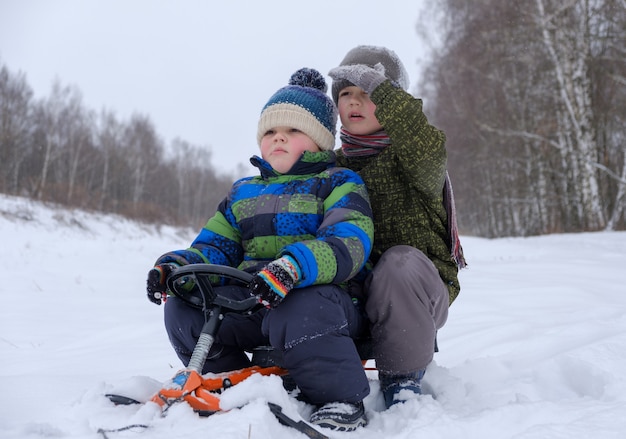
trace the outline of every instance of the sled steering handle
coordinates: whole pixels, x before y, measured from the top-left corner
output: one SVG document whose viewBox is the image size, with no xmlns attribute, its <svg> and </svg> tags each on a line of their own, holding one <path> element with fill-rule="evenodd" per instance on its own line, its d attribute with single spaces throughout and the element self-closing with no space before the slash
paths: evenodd
<svg viewBox="0 0 626 439">
<path fill-rule="evenodd" d="M 181 275 L 197 274 L 204 275 L 215 275 L 228 277 L 239 280 L 244 283 L 248 283 L 252 280 L 253 275 L 249 273 L 230 266 L 215 264 L 197 263 L 199 264 L 190 264 L 179 267 L 174 270 L 171 274 L 176 276 Z"/>
<path fill-rule="evenodd" d="M 216 264 L 188 264 L 175 269 L 168 277 L 167 284 L 169 290 L 175 291 L 176 287 L 176 281 L 181 278 L 187 276 L 191 276 L 195 278 L 196 284 L 205 300 L 204 307 L 209 308 L 211 304 L 218 305 L 225 310 L 243 313 L 261 307 L 258 298 L 254 296 L 241 300 L 233 300 L 216 294 L 213 290 L 214 286 L 210 282 L 210 276 L 213 275 L 220 277 L 233 279 L 242 283 L 248 285 L 253 278 L 252 274 L 233 267 Z"/>
<path fill-rule="evenodd" d="M 189 362 L 187 369 L 201 373 L 210 349 L 214 342 L 225 312 L 232 312 L 243 313 L 250 312 L 257 308 L 262 307 L 257 297 L 251 296 L 242 300 L 235 300 L 216 294 L 210 279 L 211 275 L 234 279 L 247 285 L 254 276 L 250 274 L 232 267 L 214 264 L 190 264 L 175 269 L 167 279 L 168 287 L 172 290 L 176 289 L 176 280 L 186 276 L 194 278 L 197 287 L 200 291 L 203 298 L 203 308 L 205 315 L 205 322 Z"/>
</svg>

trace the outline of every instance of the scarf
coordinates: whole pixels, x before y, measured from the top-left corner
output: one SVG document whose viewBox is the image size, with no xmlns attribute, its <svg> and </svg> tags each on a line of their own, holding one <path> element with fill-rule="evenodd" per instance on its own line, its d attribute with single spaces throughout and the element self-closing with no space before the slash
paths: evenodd
<svg viewBox="0 0 626 439">
<path fill-rule="evenodd" d="M 340 139 L 342 142 L 342 152 L 347 157 L 363 157 L 377 155 L 387 147 L 391 145 L 391 140 L 383 129 L 371 135 L 356 135 L 348 132 L 342 127 L 340 131 Z M 447 232 L 450 244 L 451 256 L 459 269 L 465 268 L 467 265 L 460 242 L 458 228 L 454 196 L 452 186 L 447 170 L 443 190 L 443 204 L 447 213 Z"/>
<path fill-rule="evenodd" d="M 373 155 L 377 154 L 391 144 L 391 140 L 384 130 L 382 130 L 370 135 L 355 135 L 347 131 L 342 127 L 340 130 L 340 139 L 342 142 L 342 151 L 346 157 L 360 157 Z"/>
</svg>

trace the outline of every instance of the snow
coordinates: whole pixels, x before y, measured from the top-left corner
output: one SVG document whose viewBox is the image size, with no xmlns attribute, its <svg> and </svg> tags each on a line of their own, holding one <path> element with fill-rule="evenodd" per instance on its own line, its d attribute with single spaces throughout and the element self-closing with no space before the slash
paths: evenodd
<svg viewBox="0 0 626 439">
<path fill-rule="evenodd" d="M 154 405 L 115 406 L 102 395 L 121 388 L 145 398 L 182 367 L 169 344 L 162 324 L 162 310 L 145 299 L 145 275 L 155 259 L 165 251 L 188 246 L 196 231 L 141 225 L 119 217 L 56 208 L 15 197 L 0 196 L 0 265 L 5 273 L 0 288 L 0 438 L 103 438 L 98 429 L 114 429 L 136 424 L 149 425 L 105 434 L 110 438 L 188 438 L 195 437 L 292 439 L 306 436 L 279 424 L 267 407 L 268 400 L 282 406 L 285 413 L 298 420 L 308 418 L 311 408 L 287 395 L 278 377 L 254 377 L 224 392 L 222 402 L 231 411 L 201 419 L 185 404 L 174 405 L 163 418 Z M 463 235 L 462 242 L 470 266 L 461 273 L 462 292 L 450 311 L 449 321 L 439 334 L 440 351 L 425 375 L 424 386 L 430 393 L 385 411 L 374 373 L 370 373 L 372 394 L 365 401 L 370 424 L 354 433 L 323 432 L 332 438 L 386 439 L 441 438 L 623 438 L 626 427 L 626 299 L 623 276 L 626 257 L 626 232 L 600 232 L 489 240 Z"/>
</svg>

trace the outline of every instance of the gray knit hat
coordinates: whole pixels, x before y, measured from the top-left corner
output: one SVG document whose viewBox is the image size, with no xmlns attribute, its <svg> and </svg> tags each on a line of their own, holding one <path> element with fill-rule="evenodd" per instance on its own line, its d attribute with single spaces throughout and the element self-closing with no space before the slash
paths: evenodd
<svg viewBox="0 0 626 439">
<path fill-rule="evenodd" d="M 327 94 L 327 85 L 323 76 L 319 71 L 311 68 L 301 68 L 292 75 L 287 86 L 280 89 L 273 95 L 262 109 L 257 132 L 257 141 L 259 145 L 264 134 L 270 129 L 280 126 L 286 126 L 298 129 L 306 134 L 318 145 L 321 150 L 332 150 L 335 143 L 336 125 L 338 116 L 336 107 Z"/>
<path fill-rule="evenodd" d="M 385 76 L 403 89 L 407 91 L 410 84 L 408 74 L 403 64 L 395 52 L 384 47 L 365 45 L 360 45 L 349 51 L 341 62 L 339 66 L 360 64 L 372 67 L 379 63 L 383 65 L 385 69 Z M 346 87 L 355 85 L 346 80 L 341 80 L 332 82 L 332 98 L 337 104 L 339 91 Z"/>
</svg>

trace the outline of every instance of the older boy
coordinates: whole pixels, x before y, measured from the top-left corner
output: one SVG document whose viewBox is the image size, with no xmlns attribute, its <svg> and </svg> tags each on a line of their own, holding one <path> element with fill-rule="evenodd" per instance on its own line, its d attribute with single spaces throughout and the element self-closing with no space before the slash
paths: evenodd
<svg viewBox="0 0 626 439">
<path fill-rule="evenodd" d="M 449 304 L 457 297 L 460 287 L 457 276 L 458 267 L 465 264 L 457 233 L 452 193 L 446 170 L 445 134 L 428 123 L 422 109 L 422 101 L 408 94 L 408 76 L 402 63 L 395 53 L 387 48 L 374 46 L 358 46 L 348 52 L 338 68 L 331 69 L 333 100 L 337 103 L 342 126 L 340 136 L 343 145 L 336 155 L 338 164 L 357 171 L 367 186 L 374 214 L 375 238 L 372 257 L 375 267 L 364 283 L 367 315 L 370 321 L 373 350 L 385 403 L 389 407 L 421 393 L 421 380 L 436 348 L 436 332 L 446 323 Z"/>
</svg>

